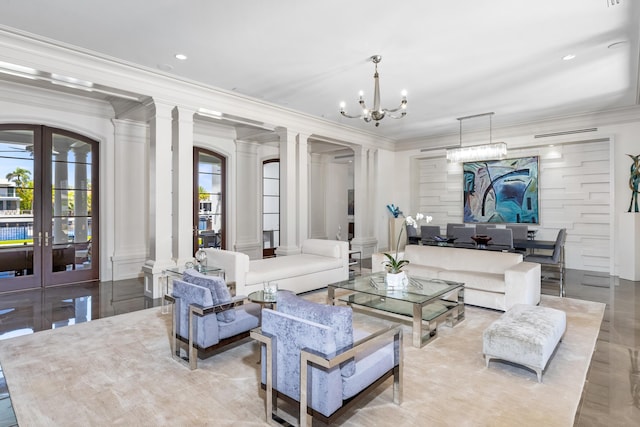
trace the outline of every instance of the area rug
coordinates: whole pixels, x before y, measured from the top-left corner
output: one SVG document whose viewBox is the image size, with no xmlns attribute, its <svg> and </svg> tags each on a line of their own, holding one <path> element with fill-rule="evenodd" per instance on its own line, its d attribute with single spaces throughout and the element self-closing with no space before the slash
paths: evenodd
<svg viewBox="0 0 640 427">
<path fill-rule="evenodd" d="M 198 364 L 199 370 L 191 371 L 171 358 L 169 346 L 170 315 L 162 315 L 158 307 L 49 331 L 45 331 L 0 342 L 0 357 L 19 426 L 184 425 L 265 425 L 263 393 L 259 388 L 259 348 L 249 339 Z M 482 353 L 482 332 L 501 312 L 472 307 L 466 307 L 466 319 L 453 328 L 441 326 L 437 340 L 420 349 L 411 346 L 411 330 L 408 324 L 404 326 L 404 384 L 403 403 L 399 406 L 392 404 L 391 379 L 338 421 L 339 426 L 398 426 L 419 425 L 442 426 L 572 426 L 604 312 L 604 304 L 543 295 L 542 305 L 562 309 L 567 313 L 567 332 L 550 362 L 540 384 L 532 371 L 495 361 L 486 369 Z M 358 312 L 355 322 L 372 329 L 381 320 Z M 312 300 L 324 300 L 326 292 L 309 295 Z"/>
</svg>

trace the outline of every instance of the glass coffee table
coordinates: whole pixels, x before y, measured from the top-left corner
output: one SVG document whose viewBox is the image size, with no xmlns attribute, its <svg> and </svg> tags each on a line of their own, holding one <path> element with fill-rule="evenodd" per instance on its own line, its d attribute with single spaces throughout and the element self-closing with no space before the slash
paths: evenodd
<svg viewBox="0 0 640 427">
<path fill-rule="evenodd" d="M 465 318 L 464 299 L 464 283 L 409 276 L 409 283 L 406 288 L 389 288 L 384 281 L 386 273 L 374 273 L 349 280 L 328 285 L 328 303 L 332 305 L 336 303 L 336 288 L 348 292 L 337 299 L 353 306 L 358 306 L 396 316 L 402 316 L 411 317 L 413 326 L 412 335 L 412 342 L 415 347 L 422 347 L 437 337 L 437 329 L 438 323 L 445 323 L 452 328 Z"/>
</svg>

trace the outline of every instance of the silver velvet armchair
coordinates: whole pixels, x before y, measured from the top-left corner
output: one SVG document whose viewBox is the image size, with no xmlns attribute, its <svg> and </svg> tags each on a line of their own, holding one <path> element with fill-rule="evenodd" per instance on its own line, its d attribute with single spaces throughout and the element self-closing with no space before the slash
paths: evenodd
<svg viewBox="0 0 640 427">
<path fill-rule="evenodd" d="M 393 402 L 400 405 L 402 390 L 402 326 L 395 325 L 370 335 L 353 329 L 351 307 L 333 306 L 314 303 L 303 299 L 288 291 L 278 291 L 278 311 L 263 309 L 262 327 L 251 332 L 251 336 L 261 343 L 261 382 L 265 392 L 266 420 L 279 419 L 277 402 L 279 398 L 299 406 L 299 425 L 311 425 L 314 418 L 329 425 L 369 391 L 393 376 Z"/>
<path fill-rule="evenodd" d="M 174 280 L 172 295 L 164 297 L 173 303 L 171 349 L 173 358 L 182 362 L 187 361 L 191 369 L 197 369 L 197 358 L 204 358 L 209 357 L 222 347 L 249 336 L 250 330 L 260 325 L 261 311 L 260 305 L 253 303 L 243 304 L 245 296 L 237 296 L 232 298 L 224 280 L 218 277 L 206 276 L 191 268 L 183 273 L 183 280 Z M 189 357 L 181 357 L 180 348 L 180 342 L 186 343 L 188 347 L 187 352 Z"/>
</svg>

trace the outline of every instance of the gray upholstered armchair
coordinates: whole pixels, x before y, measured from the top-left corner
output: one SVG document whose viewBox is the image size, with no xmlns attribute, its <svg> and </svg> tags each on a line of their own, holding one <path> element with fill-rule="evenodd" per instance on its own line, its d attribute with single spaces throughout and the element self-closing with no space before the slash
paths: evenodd
<svg viewBox="0 0 640 427">
<path fill-rule="evenodd" d="M 278 418 L 277 398 L 300 405 L 300 425 L 311 425 L 313 417 L 328 424 L 338 417 L 360 396 L 382 383 L 390 376 L 394 376 L 393 399 L 396 404 L 400 404 L 402 387 L 402 328 L 396 325 L 370 335 L 364 332 L 353 329 L 351 307 L 331 306 L 307 301 L 288 291 L 279 291 L 277 298 L 277 311 L 263 309 L 262 328 L 251 331 L 251 336 L 262 343 L 261 350 L 262 386 L 265 390 L 265 405 L 267 422 Z"/>
<path fill-rule="evenodd" d="M 181 361 L 187 360 L 191 369 L 196 369 L 198 356 L 202 359 L 210 356 L 219 349 L 238 340 L 248 337 L 250 330 L 260 325 L 261 307 L 257 304 L 251 303 L 243 304 L 245 296 L 239 296 L 232 298 L 224 280 L 220 277 L 206 276 L 193 269 L 189 269 L 183 273 L 183 280 L 174 280 L 172 294 L 168 299 L 173 303 L 171 351 L 174 358 Z M 188 359 L 180 357 L 179 340 L 188 344 Z"/>
</svg>

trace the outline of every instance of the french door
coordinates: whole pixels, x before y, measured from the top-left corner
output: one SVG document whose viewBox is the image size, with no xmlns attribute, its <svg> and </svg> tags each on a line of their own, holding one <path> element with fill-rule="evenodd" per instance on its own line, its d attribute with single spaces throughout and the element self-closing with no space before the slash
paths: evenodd
<svg viewBox="0 0 640 427">
<path fill-rule="evenodd" d="M 221 249 L 226 249 L 225 222 L 225 211 L 226 165 L 225 158 L 217 153 L 199 148 L 194 148 L 193 166 L 194 174 L 193 184 L 194 220 L 194 239 L 193 248 L 194 252 L 203 247 L 209 247 Z"/>
<path fill-rule="evenodd" d="M 98 159 L 98 143 L 81 135 L 55 128 L 33 125 L 0 125 L 0 292 L 98 280 L 99 276 Z"/>
</svg>

